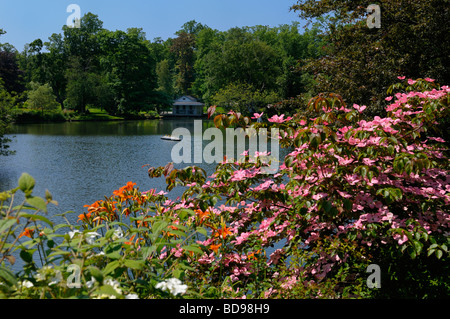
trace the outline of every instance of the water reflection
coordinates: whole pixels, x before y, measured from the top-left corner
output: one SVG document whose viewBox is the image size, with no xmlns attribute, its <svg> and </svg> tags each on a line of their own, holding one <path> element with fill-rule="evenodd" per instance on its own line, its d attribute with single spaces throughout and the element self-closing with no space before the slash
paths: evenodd
<svg viewBox="0 0 450 319">
<path fill-rule="evenodd" d="M 36 178 L 36 196 L 43 196 L 47 188 L 59 203 L 58 207 L 51 207 L 49 213 L 57 214 L 69 211 L 83 212 L 85 204 L 90 204 L 103 198 L 130 181 L 136 182 L 142 191 L 154 188 L 165 191 L 166 184 L 164 179 L 150 179 L 147 174 L 147 169 L 141 167 L 146 164 L 156 167 L 165 165 L 171 161 L 171 152 L 174 142 L 161 140 L 161 136 L 172 133 L 175 128 L 184 127 L 193 131 L 194 123 L 193 119 L 114 122 L 80 122 L 48 124 L 15 125 L 10 148 L 16 151 L 16 155 L 0 158 L 0 191 L 17 187 L 17 180 L 24 171 Z M 175 198 L 181 195 L 182 189 L 175 189 L 171 197 Z M 202 167 L 210 173 L 214 171 L 214 165 L 206 165 Z M 213 125 L 210 121 L 202 121 L 205 129 Z M 181 168 L 189 165 L 181 164 L 175 168 Z"/>
<path fill-rule="evenodd" d="M 172 161 L 171 152 L 176 142 L 161 140 L 162 136 L 170 134 L 177 128 L 186 128 L 191 132 L 192 142 L 192 155 L 195 151 L 193 141 L 200 136 L 195 135 L 194 119 L 173 119 L 163 120 L 112 122 L 76 122 L 68 123 L 15 125 L 13 134 L 9 136 L 12 140 L 11 149 L 17 151 L 14 156 L 0 157 L 0 191 L 15 188 L 22 173 L 27 172 L 36 179 L 35 196 L 44 197 L 46 188 L 52 193 L 54 200 L 60 202 L 58 206 L 49 205 L 49 215 L 52 216 L 70 211 L 77 212 L 69 217 L 70 223 L 77 224 L 77 215 L 85 211 L 84 206 L 111 195 L 113 191 L 131 181 L 135 182 L 144 191 L 154 188 L 158 191 L 166 189 L 165 178 L 150 179 L 144 166 L 148 164 L 154 167 L 163 166 Z M 209 177 L 214 171 L 216 164 L 201 163 L 197 165 L 205 169 Z M 168 196 L 173 199 L 180 197 L 184 189 L 176 188 Z M 203 131 L 214 126 L 212 121 L 202 120 Z M 51 218 L 56 224 L 64 223 L 64 219 Z M 176 164 L 174 168 L 182 168 L 192 164 Z M 211 141 L 203 141 L 203 150 Z"/>
<path fill-rule="evenodd" d="M 166 120 L 99 122 L 80 122 L 48 124 L 15 125 L 10 149 L 17 151 L 14 156 L 0 157 L 0 191 L 17 187 L 17 181 L 24 171 L 36 178 L 36 196 L 43 196 L 47 188 L 53 195 L 54 199 L 60 203 L 58 207 L 50 208 L 50 214 L 57 214 L 69 211 L 83 212 L 85 205 L 102 199 L 129 181 L 133 181 L 144 191 L 154 188 L 158 190 L 166 190 L 165 178 L 150 179 L 143 165 L 150 165 L 154 167 L 164 166 L 172 160 L 171 151 L 176 142 L 161 140 L 162 136 L 170 134 L 177 128 L 187 128 L 191 133 L 192 158 L 197 150 L 194 141 L 202 136 L 195 135 L 194 119 L 172 119 Z M 216 164 L 201 163 L 197 165 L 206 170 L 209 175 L 214 172 Z M 202 120 L 203 132 L 214 125 L 212 121 Z M 169 196 L 174 199 L 182 194 L 183 189 L 175 189 Z M 176 164 L 174 168 L 183 168 L 192 164 Z M 203 149 L 212 141 L 202 141 Z"/>
</svg>

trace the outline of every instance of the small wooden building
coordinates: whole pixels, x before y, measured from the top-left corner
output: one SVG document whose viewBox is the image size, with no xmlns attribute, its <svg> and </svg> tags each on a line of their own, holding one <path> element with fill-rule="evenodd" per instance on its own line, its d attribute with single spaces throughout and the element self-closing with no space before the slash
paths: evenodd
<svg viewBox="0 0 450 319">
<path fill-rule="evenodd" d="M 203 112 L 204 104 L 200 102 L 195 98 L 191 96 L 183 96 L 174 101 L 172 114 L 176 116 L 202 116 Z"/>
</svg>

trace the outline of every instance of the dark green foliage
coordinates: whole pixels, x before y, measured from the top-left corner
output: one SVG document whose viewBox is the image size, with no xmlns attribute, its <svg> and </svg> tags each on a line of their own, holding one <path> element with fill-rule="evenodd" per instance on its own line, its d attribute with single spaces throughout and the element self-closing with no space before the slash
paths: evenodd
<svg viewBox="0 0 450 319">
<path fill-rule="evenodd" d="M 322 37 L 326 43 L 326 55 L 319 59 L 314 58 L 302 63 L 302 70 L 315 75 L 316 82 L 315 93 L 326 92 L 334 92 L 342 95 L 347 102 L 362 105 L 375 105 L 368 111 L 373 115 L 382 115 L 382 110 L 385 105 L 383 97 L 389 85 L 396 81 L 397 76 L 405 76 L 409 78 L 430 77 L 443 84 L 450 82 L 450 71 L 447 65 L 449 59 L 450 45 L 448 38 L 450 27 L 448 23 L 441 23 L 449 18 L 449 2 L 444 0 L 426 0 L 412 1 L 386 0 L 373 2 L 381 5 L 381 28 L 369 28 L 367 24 L 367 8 L 372 2 L 343 0 L 334 1 L 324 0 L 320 1 L 302 0 L 291 8 L 299 14 L 300 18 L 312 21 L 322 21 Z"/>
</svg>

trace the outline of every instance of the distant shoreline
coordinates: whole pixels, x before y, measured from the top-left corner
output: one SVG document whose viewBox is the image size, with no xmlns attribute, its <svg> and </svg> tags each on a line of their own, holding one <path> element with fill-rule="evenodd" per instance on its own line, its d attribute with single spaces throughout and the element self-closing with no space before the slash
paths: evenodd
<svg viewBox="0 0 450 319">
<path fill-rule="evenodd" d="M 151 116 L 139 115 L 123 117 L 105 117 L 91 116 L 87 115 L 86 118 L 66 118 L 62 117 L 52 118 L 47 116 L 30 118 L 24 117 L 23 119 L 19 119 L 12 122 L 14 125 L 37 124 L 64 123 L 67 122 L 104 122 L 127 121 L 132 121 L 155 120 L 173 119 L 188 118 L 205 118 L 207 117 L 206 113 L 201 116 L 183 116 L 168 114 L 157 116 Z"/>
</svg>

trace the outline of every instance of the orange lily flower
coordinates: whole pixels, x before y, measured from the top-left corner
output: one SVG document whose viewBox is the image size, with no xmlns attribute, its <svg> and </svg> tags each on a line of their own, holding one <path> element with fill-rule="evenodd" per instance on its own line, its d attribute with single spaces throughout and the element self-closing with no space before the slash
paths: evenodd
<svg viewBox="0 0 450 319">
<path fill-rule="evenodd" d="M 230 228 L 228 228 L 225 226 L 222 228 L 217 230 L 217 234 L 216 232 L 215 237 L 222 237 L 224 239 L 229 235 L 233 234 L 232 233 L 230 230 Z"/>
<path fill-rule="evenodd" d="M 178 230 L 178 228 L 176 226 L 170 225 L 167 227 L 173 230 Z M 166 236 L 172 237 L 170 236 L 178 237 L 178 236 L 169 232 L 165 233 L 168 235 Z"/>
<path fill-rule="evenodd" d="M 101 206 L 103 203 L 103 201 L 98 201 L 90 205 L 84 205 L 84 207 L 88 208 L 88 212 L 91 213 L 95 213 L 107 210 L 104 208 L 106 207 Z"/>
<path fill-rule="evenodd" d="M 131 213 L 131 210 L 128 208 L 127 208 L 123 210 L 122 214 L 123 214 L 128 217 Z"/>
<path fill-rule="evenodd" d="M 34 234 L 34 230 L 33 230 L 29 228 L 25 228 L 23 232 L 19 235 L 19 239 L 20 238 L 24 236 L 27 237 L 32 238 L 33 234 Z"/>
<path fill-rule="evenodd" d="M 128 191 L 132 191 L 137 184 L 130 181 L 131 182 L 126 183 L 128 184 L 124 186 L 123 189 Z"/>
<path fill-rule="evenodd" d="M 250 253 L 247 257 L 249 258 L 247 259 L 251 259 L 255 260 L 257 259 L 255 255 L 257 255 L 261 253 L 261 249 L 255 252 Z"/>
<path fill-rule="evenodd" d="M 130 241 L 126 241 L 125 244 L 129 245 L 133 245 L 133 241 L 135 237 L 135 235 L 133 235 L 130 239 Z"/>
<path fill-rule="evenodd" d="M 139 227 L 143 226 L 144 227 L 148 227 L 148 222 L 141 220 L 140 220 L 135 221 L 137 222 L 137 227 Z"/>
<path fill-rule="evenodd" d="M 126 185 L 122 187 L 118 190 L 113 191 L 113 195 L 120 198 L 122 202 L 123 201 L 126 200 L 129 198 L 131 198 L 131 195 L 127 195 L 123 193 L 125 192 L 129 192 L 133 191 L 134 187 L 137 184 L 130 181 Z"/>
<path fill-rule="evenodd" d="M 207 211 L 203 212 L 202 210 L 198 209 L 194 211 L 196 212 L 196 213 L 199 218 L 201 223 L 211 214 Z"/>
<path fill-rule="evenodd" d="M 123 190 L 122 188 L 118 190 L 114 190 L 113 193 L 113 195 L 120 198 L 122 201 L 126 199 L 126 195 L 124 195 Z"/>
<path fill-rule="evenodd" d="M 78 221 L 87 222 L 89 221 L 91 217 L 91 213 L 86 214 L 84 213 L 82 214 L 81 214 L 77 217 L 79 218 Z"/>
<path fill-rule="evenodd" d="M 218 249 L 220 248 L 222 244 L 216 244 L 218 245 L 213 244 L 208 247 L 216 253 L 216 254 L 218 253 Z"/>
</svg>

